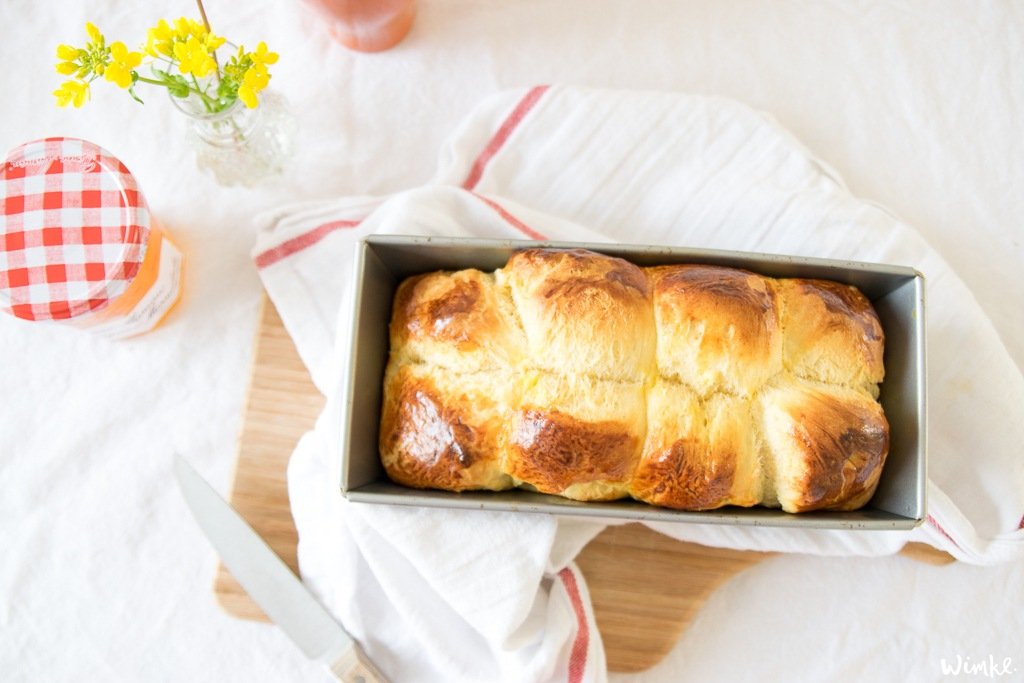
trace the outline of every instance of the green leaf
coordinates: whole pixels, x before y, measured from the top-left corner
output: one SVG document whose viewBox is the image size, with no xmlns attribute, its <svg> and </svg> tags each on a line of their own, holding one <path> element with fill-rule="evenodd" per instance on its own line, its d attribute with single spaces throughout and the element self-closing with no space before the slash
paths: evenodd
<svg viewBox="0 0 1024 683">
<path fill-rule="evenodd" d="M 131 72 L 132 79 L 132 83 L 127 89 L 129 94 L 133 99 L 141 104 L 144 104 L 144 102 L 135 92 L 135 87 L 138 81 L 139 77 L 136 71 Z"/>
<path fill-rule="evenodd" d="M 170 94 L 175 97 L 182 98 L 188 97 L 190 90 L 188 83 L 183 76 L 177 75 L 166 74 L 166 86 Z"/>
<path fill-rule="evenodd" d="M 227 99 L 232 100 L 237 97 L 238 84 L 231 79 L 224 79 L 219 82 L 217 93 L 221 99 Z"/>
</svg>

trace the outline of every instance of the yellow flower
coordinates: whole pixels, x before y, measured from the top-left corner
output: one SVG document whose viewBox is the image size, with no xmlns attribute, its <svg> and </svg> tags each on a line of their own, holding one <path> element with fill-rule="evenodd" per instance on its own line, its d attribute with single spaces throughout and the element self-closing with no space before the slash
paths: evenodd
<svg viewBox="0 0 1024 683">
<path fill-rule="evenodd" d="M 59 44 L 56 53 L 59 59 L 67 61 L 75 61 L 79 56 L 81 51 L 73 46 L 66 44 Z"/>
<path fill-rule="evenodd" d="M 52 93 L 57 99 L 58 106 L 65 107 L 70 104 L 77 108 L 81 107 L 89 97 L 89 87 L 87 83 L 75 80 L 67 80 L 59 88 Z"/>
<path fill-rule="evenodd" d="M 108 45 L 105 37 L 95 24 L 86 21 L 85 28 L 89 40 L 82 47 L 66 44 L 57 45 L 55 70 L 68 79 L 53 92 L 59 106 L 81 106 L 90 99 L 90 84 L 100 77 L 128 91 L 133 98 L 141 102 L 134 92 L 137 82 L 143 82 L 164 87 L 175 97 L 184 97 L 193 94 L 201 98 L 211 110 L 220 111 L 240 98 L 247 107 L 257 107 L 259 93 L 267 87 L 270 80 L 268 66 L 277 63 L 279 55 L 269 50 L 265 42 L 260 42 L 252 53 L 240 47 L 236 56 L 225 56 L 219 65 L 216 51 L 226 43 L 226 39 L 213 33 L 205 23 L 184 17 L 171 20 L 162 19 L 147 29 L 144 43 L 132 50 L 119 40 Z M 140 76 L 137 69 L 147 57 L 156 60 L 153 78 Z"/>
<path fill-rule="evenodd" d="M 187 44 L 193 37 L 201 43 L 207 52 L 211 54 L 225 42 L 224 38 L 215 35 L 207 30 L 203 23 L 183 17 L 174 20 L 173 26 L 165 20 L 161 20 L 153 27 L 148 30 L 145 49 L 146 53 L 153 57 L 165 56 L 174 58 L 177 44 Z"/>
<path fill-rule="evenodd" d="M 201 42 L 211 53 L 221 46 L 225 42 L 225 38 L 217 36 L 207 29 L 204 23 L 189 18 L 181 17 L 175 21 L 175 28 L 179 41 L 183 42 L 187 41 L 190 37 L 194 37 Z"/>
<path fill-rule="evenodd" d="M 91 22 L 86 22 L 85 28 L 92 42 L 100 45 L 104 45 L 104 37 L 97 27 Z"/>
<path fill-rule="evenodd" d="M 190 36 L 186 42 L 178 42 L 174 44 L 174 56 L 179 62 L 178 67 L 182 74 L 192 74 L 200 78 L 207 76 L 216 69 L 217 64 L 202 42 L 194 36 Z"/>
<path fill-rule="evenodd" d="M 254 65 L 260 65 L 262 66 L 278 62 L 279 54 L 269 51 L 265 41 L 260 41 L 255 51 L 250 53 L 249 56 Z"/>
<path fill-rule="evenodd" d="M 268 85 L 270 76 L 265 66 L 254 64 L 251 68 L 246 71 L 243 82 L 258 91 L 263 89 Z"/>
<path fill-rule="evenodd" d="M 133 82 L 132 71 L 141 63 L 142 55 L 137 52 L 130 52 L 122 42 L 116 41 L 110 45 L 111 63 L 106 67 L 104 75 L 106 80 L 116 83 L 120 88 L 127 89 Z"/>
<path fill-rule="evenodd" d="M 173 53 L 174 32 L 166 20 L 161 19 L 158 24 L 147 31 L 147 41 L 145 47 L 146 53 L 153 57 L 158 57 L 161 55 L 171 57 Z"/>
<path fill-rule="evenodd" d="M 183 41 L 187 40 L 190 34 L 190 29 L 188 21 L 185 17 L 180 17 L 174 21 L 175 35 L 176 39 Z"/>
<path fill-rule="evenodd" d="M 258 102 L 255 91 L 254 91 L 243 83 L 239 88 L 237 92 L 239 98 L 248 108 L 253 109 L 258 105 Z"/>
<path fill-rule="evenodd" d="M 270 76 L 265 67 L 259 64 L 255 64 L 244 73 L 243 80 L 238 89 L 238 96 L 248 108 L 255 108 L 258 102 L 256 94 L 265 88 L 269 82 Z"/>
<path fill-rule="evenodd" d="M 222 46 L 227 40 L 223 37 L 217 36 L 212 33 L 208 33 L 203 42 L 206 46 L 208 50 L 212 53 Z"/>
<path fill-rule="evenodd" d="M 177 35 L 180 41 L 185 41 L 190 37 L 195 37 L 200 41 L 204 39 L 208 32 L 204 24 L 189 18 L 181 17 L 175 20 L 175 27 Z"/>
<path fill-rule="evenodd" d="M 63 75 L 70 75 L 78 71 L 81 66 L 77 61 L 81 56 L 88 53 L 84 51 L 67 44 L 62 44 L 57 47 L 56 55 L 61 61 L 56 64 L 56 68 L 57 72 Z"/>
</svg>

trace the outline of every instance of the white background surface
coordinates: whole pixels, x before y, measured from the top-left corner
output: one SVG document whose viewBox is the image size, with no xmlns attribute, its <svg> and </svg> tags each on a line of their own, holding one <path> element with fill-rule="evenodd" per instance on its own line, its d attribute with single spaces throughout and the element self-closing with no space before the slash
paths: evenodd
<svg viewBox="0 0 1024 683">
<path fill-rule="evenodd" d="M 725 95 L 769 112 L 843 176 L 854 194 L 883 204 L 923 233 L 971 288 L 1019 365 L 1024 366 L 1024 135 L 1024 11 L 1018 3 L 908 2 L 904 3 L 704 1 L 636 2 L 423 0 L 414 30 L 399 47 L 379 55 L 357 55 L 337 46 L 297 0 L 207 1 L 214 30 L 248 46 L 265 39 L 281 56 L 272 85 L 289 98 L 300 124 L 293 167 L 275 186 L 253 190 L 220 188 L 196 170 L 183 141 L 182 121 L 160 92 L 141 90 L 145 108 L 100 82 L 83 110 L 59 110 L 52 104 L 54 48 L 58 42 L 84 43 L 84 22 L 91 19 L 112 39 L 134 44 L 158 18 L 194 14 L 193 3 L 45 2 L 0 4 L 0 82 L 7 99 L 0 113 L 0 147 L 54 134 L 85 137 L 116 153 L 138 177 L 150 206 L 187 254 L 186 296 L 164 327 L 133 342 L 110 343 L 72 331 L 0 319 L 0 679 L 17 681 L 315 681 L 325 679 L 275 628 L 225 617 L 212 600 L 211 585 L 216 559 L 184 508 L 169 471 L 172 452 L 184 454 L 222 492 L 229 486 L 261 288 L 249 257 L 255 212 L 288 201 L 408 189 L 431 178 L 442 141 L 482 97 L 508 87 L 552 82 Z M 941 660 L 1012 661 L 1010 680 L 1024 679 L 1024 566 L 930 568 L 902 558 L 840 560 L 789 556 L 769 560 L 718 591 L 666 662 L 638 680 L 941 680 Z"/>
</svg>

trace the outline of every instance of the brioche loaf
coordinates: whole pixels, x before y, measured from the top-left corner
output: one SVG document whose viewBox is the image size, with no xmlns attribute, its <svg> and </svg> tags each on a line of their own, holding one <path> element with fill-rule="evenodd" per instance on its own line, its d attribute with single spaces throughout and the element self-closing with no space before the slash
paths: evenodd
<svg viewBox="0 0 1024 683">
<path fill-rule="evenodd" d="M 889 447 L 888 425 L 876 396 L 883 377 L 883 330 L 869 301 L 854 287 L 823 280 L 767 278 L 748 271 L 708 265 L 675 265 L 641 268 L 624 260 L 584 250 L 529 249 L 515 253 L 504 267 L 492 273 L 469 270 L 423 274 L 401 282 L 394 299 L 379 441 L 381 460 L 389 477 L 405 486 L 451 490 L 527 488 L 583 501 L 630 497 L 655 505 L 684 510 L 706 510 L 728 505 L 780 507 L 787 512 L 857 509 L 874 493 Z"/>
</svg>

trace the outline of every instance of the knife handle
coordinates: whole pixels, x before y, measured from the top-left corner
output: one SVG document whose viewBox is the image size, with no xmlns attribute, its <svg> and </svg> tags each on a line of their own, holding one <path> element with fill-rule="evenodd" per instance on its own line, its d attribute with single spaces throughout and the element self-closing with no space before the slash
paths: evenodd
<svg viewBox="0 0 1024 683">
<path fill-rule="evenodd" d="M 336 678 L 344 683 L 388 683 L 388 681 L 357 644 L 353 642 L 349 648 L 333 662 L 327 666 Z"/>
</svg>

